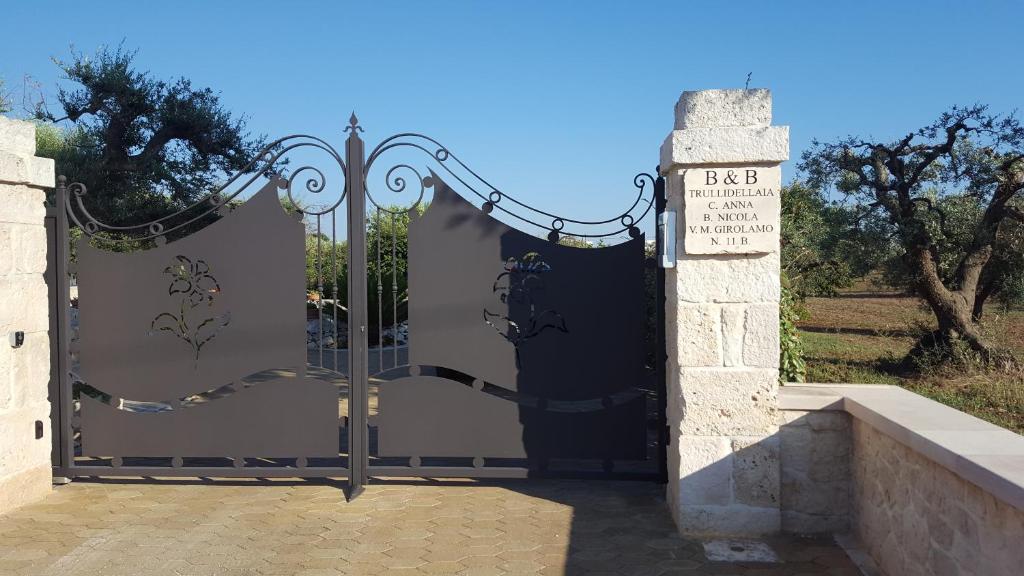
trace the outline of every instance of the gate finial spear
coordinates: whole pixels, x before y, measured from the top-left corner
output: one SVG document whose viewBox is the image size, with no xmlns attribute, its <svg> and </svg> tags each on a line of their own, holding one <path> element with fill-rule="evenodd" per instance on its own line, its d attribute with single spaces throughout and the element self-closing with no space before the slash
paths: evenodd
<svg viewBox="0 0 1024 576">
<path fill-rule="evenodd" d="M 353 111 L 350 117 L 349 122 L 350 125 L 343 130 L 346 132 L 351 131 L 354 133 L 357 131 L 364 131 L 358 124 L 358 119 L 354 111 Z"/>
</svg>

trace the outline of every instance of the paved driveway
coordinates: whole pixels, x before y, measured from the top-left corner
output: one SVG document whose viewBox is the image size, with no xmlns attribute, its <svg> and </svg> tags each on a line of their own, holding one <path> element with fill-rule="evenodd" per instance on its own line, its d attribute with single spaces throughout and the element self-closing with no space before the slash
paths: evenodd
<svg viewBox="0 0 1024 576">
<path fill-rule="evenodd" d="M 785 562 L 778 564 L 735 564 L 707 562 L 701 543 L 677 537 L 661 496 L 664 487 L 640 483 L 540 481 L 482 485 L 466 481 L 374 483 L 354 502 L 346 503 L 340 484 L 281 481 L 77 482 L 56 489 L 50 498 L 0 517 L 0 574 L 72 576 L 266 575 L 417 574 L 501 575 L 505 574 L 634 575 L 816 575 L 849 576 L 859 574 L 840 549 L 826 541 L 780 539 L 769 541 Z"/>
</svg>

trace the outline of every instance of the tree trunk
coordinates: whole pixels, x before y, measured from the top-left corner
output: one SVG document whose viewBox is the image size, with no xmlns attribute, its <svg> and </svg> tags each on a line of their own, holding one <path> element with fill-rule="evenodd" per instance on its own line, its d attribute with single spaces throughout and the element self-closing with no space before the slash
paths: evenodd
<svg viewBox="0 0 1024 576">
<path fill-rule="evenodd" d="M 948 344 L 957 340 L 964 340 L 987 360 L 993 349 L 983 336 L 973 318 L 976 301 L 976 292 L 951 291 L 944 285 L 939 277 L 935 260 L 930 251 L 920 247 L 912 253 L 912 264 L 919 276 L 918 289 L 922 297 L 926 300 L 936 317 L 938 329 L 935 335 L 936 345 Z"/>
<path fill-rule="evenodd" d="M 978 322 L 982 319 L 984 307 L 988 299 L 997 292 L 997 287 L 998 283 L 995 281 L 990 281 L 982 286 L 982 288 L 977 293 L 973 307 L 972 318 L 973 322 Z"/>
</svg>

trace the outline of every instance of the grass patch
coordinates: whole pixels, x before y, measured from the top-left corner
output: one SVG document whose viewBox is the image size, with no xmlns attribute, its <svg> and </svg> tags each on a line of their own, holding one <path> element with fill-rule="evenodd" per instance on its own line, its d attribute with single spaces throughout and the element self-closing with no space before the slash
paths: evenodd
<svg viewBox="0 0 1024 576">
<path fill-rule="evenodd" d="M 1024 435 L 1024 374 L 989 373 L 965 375 L 941 375 L 907 376 L 899 371 L 899 363 L 915 343 L 917 334 L 932 325 L 933 319 L 917 298 L 891 293 L 858 292 L 833 298 L 811 298 L 806 302 L 807 316 L 799 324 L 805 349 L 808 382 L 882 384 L 897 385 Z M 985 334 L 997 345 L 1011 350 L 1024 360 L 1024 311 L 1000 311 L 993 305 L 984 323 Z"/>
<path fill-rule="evenodd" d="M 1024 435 L 1024 376 L 1003 376 L 978 375 L 955 379 L 935 379 L 931 378 L 909 379 L 902 384 L 905 388 L 1018 433 Z"/>
</svg>

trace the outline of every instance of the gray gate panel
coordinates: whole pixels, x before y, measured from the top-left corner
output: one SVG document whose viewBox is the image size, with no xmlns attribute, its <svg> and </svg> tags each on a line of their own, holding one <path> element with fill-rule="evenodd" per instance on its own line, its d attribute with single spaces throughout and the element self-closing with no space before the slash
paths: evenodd
<svg viewBox="0 0 1024 576">
<path fill-rule="evenodd" d="M 518 405 L 451 380 L 425 376 L 398 379 L 381 385 L 378 400 L 380 406 L 378 446 L 380 456 L 437 456 L 446 457 L 469 456 L 518 458 L 527 456 L 521 440 L 522 434 Z"/>
<path fill-rule="evenodd" d="M 435 194 L 427 211 L 409 225 L 409 334 L 410 364 L 444 366 L 516 391 L 522 384 L 547 398 L 578 399 L 637 386 L 643 374 L 644 300 L 642 277 L 644 263 L 643 236 L 615 246 L 584 249 L 559 245 L 516 230 L 488 216 L 435 178 Z M 510 266 L 535 267 L 535 272 L 507 270 Z"/>
<path fill-rule="evenodd" d="M 304 253 L 303 226 L 281 208 L 275 183 L 268 183 L 252 198 L 211 225 L 184 238 L 152 249 L 125 253 L 108 252 L 89 246 L 85 237 L 78 245 L 78 269 L 80 305 L 81 378 L 103 393 L 135 400 L 158 401 L 212 389 L 264 369 L 297 367 L 305 364 Z"/>
<path fill-rule="evenodd" d="M 538 398 L 503 393 L 491 385 L 475 388 L 455 379 L 426 376 L 414 376 L 381 383 L 378 400 L 381 409 L 376 421 L 378 426 L 378 457 L 454 457 L 523 458 L 543 454 L 548 457 L 640 460 L 645 457 L 645 421 L 647 410 L 645 396 L 637 394 L 606 399 L 548 402 L 542 410 Z M 630 427 L 615 426 L 628 422 Z"/>
<path fill-rule="evenodd" d="M 435 176 L 433 200 L 424 214 L 409 225 L 409 363 L 417 367 L 439 367 L 488 385 L 479 391 L 458 382 L 419 378 L 380 385 L 380 455 L 425 456 L 516 456 L 643 459 L 646 455 L 646 409 L 642 389 L 650 385 L 643 363 L 645 317 L 643 288 L 644 236 L 611 247 L 573 248 L 531 236 L 497 221 L 462 198 Z"/>
<path fill-rule="evenodd" d="M 157 413 L 133 412 L 105 404 L 85 395 L 81 397 L 83 453 L 90 456 L 181 457 L 336 457 L 338 453 L 338 393 L 335 385 L 311 378 L 276 378 L 241 389 L 230 395 L 201 404 Z"/>
<path fill-rule="evenodd" d="M 485 215 L 436 179 L 433 201 L 424 214 L 410 222 L 408 267 L 409 299 L 409 364 L 442 366 L 459 370 L 479 379 L 512 389 L 516 386 L 515 347 L 484 321 L 484 309 L 496 306 L 492 287 L 502 263 L 502 237 L 512 229 Z"/>
</svg>

